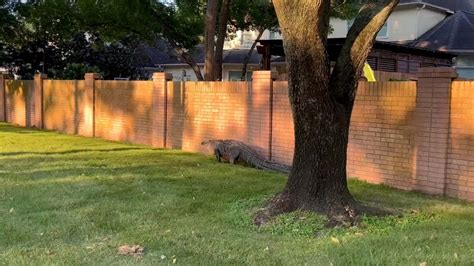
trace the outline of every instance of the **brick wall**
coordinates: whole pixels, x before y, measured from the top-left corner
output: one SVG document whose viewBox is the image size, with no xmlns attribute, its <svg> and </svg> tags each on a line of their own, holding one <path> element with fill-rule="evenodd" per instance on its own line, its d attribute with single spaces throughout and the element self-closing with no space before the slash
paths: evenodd
<svg viewBox="0 0 474 266">
<path fill-rule="evenodd" d="M 178 149 L 183 149 L 183 140 L 185 127 L 185 123 L 187 116 L 187 108 L 186 106 L 188 97 L 186 88 L 188 88 L 188 83 L 180 82 L 167 81 L 167 126 L 166 139 L 167 137 L 166 146 L 167 148 Z"/>
<path fill-rule="evenodd" d="M 450 118 L 450 135 L 448 155 L 446 193 L 449 196 L 467 199 L 474 201 L 474 81 L 456 81 L 452 83 L 451 109 Z"/>
<path fill-rule="evenodd" d="M 404 189 L 411 189 L 414 145 L 413 115 L 416 103 L 416 82 L 386 82 L 368 83 L 362 82 L 359 87 L 353 112 L 351 123 L 348 153 L 348 175 L 374 183 L 383 183 Z"/>
<path fill-rule="evenodd" d="M 152 144 L 152 99 L 153 83 L 145 81 L 107 81 L 97 80 L 95 83 L 95 136 L 110 140 L 127 142 L 150 145 Z"/>
<path fill-rule="evenodd" d="M 34 82 L 30 80 L 25 81 L 17 80 L 5 80 L 5 109 L 6 121 L 15 124 L 22 126 L 33 126 L 34 111 L 33 98 Z"/>
<path fill-rule="evenodd" d="M 248 143 L 249 95 L 249 86 L 247 82 L 227 82 L 223 83 L 207 82 L 188 82 L 179 86 L 175 87 L 172 95 L 170 119 L 171 124 L 169 134 L 172 140 L 172 147 L 194 152 L 197 151 L 203 152 L 208 150 L 199 144 L 204 140 L 209 139 L 222 139 L 231 138 L 243 141 Z M 172 117 L 179 117 L 179 119 L 173 121 Z"/>
<path fill-rule="evenodd" d="M 375 77 L 377 82 L 396 81 L 408 81 L 412 79 L 416 79 L 418 75 L 410 73 L 392 72 L 378 71 L 374 71 Z"/>
<path fill-rule="evenodd" d="M 6 98 L 6 88 L 5 90 L 7 76 L 3 74 L 0 74 L 0 121 L 6 121 Z"/>
<path fill-rule="evenodd" d="M 383 82 L 371 83 L 361 82 L 359 88 L 352 117 L 348 154 L 348 175 L 375 183 L 383 183 L 404 189 L 412 188 L 412 169 L 414 146 L 413 114 L 416 102 L 416 82 Z M 272 152 L 276 161 L 289 164 L 292 162 L 294 141 L 293 120 L 288 95 L 288 82 L 276 81 L 274 85 L 273 139 Z"/>
<path fill-rule="evenodd" d="M 65 81 L 61 80 L 45 80 L 43 83 L 43 122 L 45 128 L 71 134 L 83 134 L 85 130 L 85 121 L 84 117 L 85 101 L 85 81 L 81 80 L 77 81 L 71 80 Z"/>
<path fill-rule="evenodd" d="M 87 74 L 84 81 L 61 81 L 45 80 L 44 76 L 37 75 L 34 81 L 11 81 L 0 79 L 0 119 L 24 126 L 37 126 L 69 133 L 148 145 L 160 148 L 171 148 L 194 152 L 211 152 L 200 144 L 204 139 L 237 139 L 249 144 L 263 156 L 279 162 L 290 164 L 293 156 L 294 136 L 292 115 L 288 95 L 288 83 L 284 81 L 273 81 L 273 74 L 267 71 L 255 72 L 253 82 L 172 82 L 166 73 L 155 73 L 152 81 L 101 81 L 96 74 Z M 452 80 L 455 76 L 452 68 L 425 68 L 416 75 L 419 81 L 360 83 L 352 117 L 348 153 L 348 172 L 349 176 L 375 183 L 382 183 L 408 190 L 417 190 L 433 194 L 451 196 L 474 201 L 474 82 Z"/>
<path fill-rule="evenodd" d="M 275 81 L 273 85 L 273 118 L 272 149 L 273 160 L 274 160 L 280 163 L 291 164 L 293 158 L 294 144 L 294 138 L 293 119 L 288 94 L 288 81 Z"/>
</svg>

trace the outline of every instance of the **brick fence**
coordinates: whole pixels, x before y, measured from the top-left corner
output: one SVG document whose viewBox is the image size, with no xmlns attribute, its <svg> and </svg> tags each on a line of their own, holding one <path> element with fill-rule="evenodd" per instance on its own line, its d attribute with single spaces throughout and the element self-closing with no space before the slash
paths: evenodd
<svg viewBox="0 0 474 266">
<path fill-rule="evenodd" d="M 293 124 L 288 95 L 288 84 L 284 81 L 275 81 L 271 71 L 255 71 L 252 82 L 172 82 L 168 74 L 156 73 L 151 81 L 99 81 L 97 74 L 86 74 L 85 80 L 73 81 L 48 80 L 45 75 L 37 75 L 34 81 L 12 81 L 0 76 L 0 120 L 23 126 L 49 129 L 72 134 L 143 144 L 159 148 L 171 148 L 194 152 L 209 152 L 199 144 L 205 139 L 238 139 L 254 147 L 262 156 L 283 163 L 291 163 L 294 143 Z M 443 195 L 474 201 L 474 82 L 455 80 L 455 71 L 450 68 L 422 68 L 417 76 L 419 81 L 360 83 L 352 119 L 348 160 L 348 175 L 374 183 L 384 183 L 401 189 L 422 191 L 430 194 Z"/>
</svg>

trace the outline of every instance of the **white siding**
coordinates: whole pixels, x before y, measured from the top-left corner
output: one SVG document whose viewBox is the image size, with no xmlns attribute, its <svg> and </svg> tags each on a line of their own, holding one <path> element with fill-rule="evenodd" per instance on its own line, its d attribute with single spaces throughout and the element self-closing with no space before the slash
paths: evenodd
<svg viewBox="0 0 474 266">
<path fill-rule="evenodd" d="M 437 12 L 429 9 L 421 9 L 419 15 L 417 38 L 419 37 L 438 24 L 446 18 L 446 14 L 444 13 Z"/>
<path fill-rule="evenodd" d="M 418 25 L 418 17 L 419 11 L 415 8 L 411 9 L 396 10 L 392 13 L 387 22 L 388 24 L 388 37 L 383 40 L 392 41 L 399 41 L 412 40 L 416 39 L 418 30 L 417 31 Z"/>
<path fill-rule="evenodd" d="M 423 8 L 412 8 L 408 9 L 404 8 L 400 8 L 393 11 L 393 12 L 387 21 L 388 31 L 388 35 L 385 37 L 379 37 L 376 39 L 383 41 L 401 41 L 414 40 L 439 23 L 446 17 L 446 13 Z M 347 22 L 336 19 L 331 19 L 331 24 L 335 30 L 331 37 L 343 37 L 347 34 L 348 28 Z"/>
<path fill-rule="evenodd" d="M 347 34 L 348 30 L 348 24 L 347 20 L 344 20 L 336 18 L 331 18 L 330 20 L 330 24 L 332 28 L 332 32 L 329 36 L 329 38 L 345 38 Z"/>
<path fill-rule="evenodd" d="M 196 81 L 197 79 L 195 74 L 192 68 L 188 66 L 166 66 L 165 68 L 165 72 L 170 73 L 173 75 L 173 80 L 178 81 Z M 201 65 L 201 71 L 204 76 L 203 68 Z"/>
<path fill-rule="evenodd" d="M 474 54 L 462 54 L 457 57 L 456 62 L 456 67 L 460 78 L 474 79 Z"/>
</svg>

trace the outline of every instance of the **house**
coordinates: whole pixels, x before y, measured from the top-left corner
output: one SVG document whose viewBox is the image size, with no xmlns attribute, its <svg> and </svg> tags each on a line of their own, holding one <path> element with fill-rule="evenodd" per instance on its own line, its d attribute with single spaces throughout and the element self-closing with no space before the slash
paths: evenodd
<svg viewBox="0 0 474 266">
<path fill-rule="evenodd" d="M 374 44 L 367 60 L 372 69 L 378 72 L 383 72 L 383 78 L 376 79 L 383 81 L 391 79 L 409 79 L 414 77 L 420 67 L 426 66 L 441 67 L 452 67 L 456 54 L 447 52 L 412 46 L 391 42 L 379 41 L 378 39 Z M 273 40 L 261 40 L 257 50 L 263 55 L 263 69 L 276 70 L 281 77 L 284 77 L 286 73 L 286 67 L 280 67 L 281 64 L 286 65 L 282 59 L 285 55 L 282 40 L 275 39 Z M 330 60 L 335 62 L 345 42 L 345 38 L 330 38 L 327 47 Z"/>
<path fill-rule="evenodd" d="M 377 39 L 378 41 L 400 42 L 413 41 L 438 24 L 459 9 L 464 10 L 471 10 L 472 5 L 469 0 L 400 0 L 399 4 L 395 9 L 379 33 Z M 234 38 L 226 43 L 226 48 L 232 49 L 235 48 L 248 48 L 257 35 L 256 32 L 247 31 L 245 32 L 237 32 Z M 331 18 L 330 23 L 333 31 L 328 38 L 345 38 L 349 29 L 354 20 L 345 20 L 337 18 Z M 266 40 L 281 39 L 281 35 L 277 32 L 271 32 L 267 31 L 262 35 L 262 39 Z"/>
<path fill-rule="evenodd" d="M 173 80 L 178 81 L 186 81 L 197 80 L 196 76 L 192 68 L 186 63 L 175 56 L 171 55 L 169 51 L 162 45 L 158 45 L 154 47 L 145 46 L 143 50 L 143 57 L 148 58 L 142 62 L 142 67 L 149 73 L 164 71 L 173 75 Z M 241 81 L 242 64 L 250 49 L 225 49 L 223 57 L 223 80 L 230 81 Z M 255 50 L 251 55 L 248 66 L 247 79 L 250 80 L 252 70 L 260 69 L 261 56 Z M 203 46 L 197 46 L 194 51 L 190 52 L 193 58 L 201 69 L 202 73 L 204 69 L 204 58 L 205 52 Z"/>
<path fill-rule="evenodd" d="M 465 78 L 474 79 L 474 13 L 470 13 L 465 11 L 457 11 L 456 13 L 450 16 L 414 41 L 411 46 L 415 47 L 441 51 L 446 51 L 458 54 L 455 64 L 458 73 L 461 78 Z"/>
<path fill-rule="evenodd" d="M 392 13 L 387 21 L 377 36 L 377 40 L 381 41 L 396 42 L 407 42 L 415 40 L 453 14 L 459 10 L 467 12 L 474 13 L 474 1 L 470 0 L 400 0 L 399 4 Z M 354 20 L 345 20 L 337 18 L 331 18 L 330 23 L 333 31 L 328 38 L 345 38 L 349 29 Z M 261 39 L 281 39 L 281 34 L 266 32 Z M 242 36 L 252 36 L 247 33 L 247 35 L 243 34 Z"/>
<path fill-rule="evenodd" d="M 474 0 L 401 0 L 377 36 L 377 42 L 368 60 L 369 64 L 375 69 L 385 71 L 387 67 L 386 62 L 382 64 L 383 70 L 377 62 L 387 61 L 387 53 L 383 51 L 377 52 L 381 42 L 389 42 L 403 44 L 410 47 L 445 52 L 458 55 L 453 65 L 457 68 L 460 77 L 474 79 Z M 330 18 L 333 31 L 329 38 L 341 38 L 345 37 L 353 21 Z M 396 71 L 412 73 L 419 67 L 441 65 L 426 58 L 409 58 L 408 67 L 398 67 Z M 404 55 L 399 53 L 400 58 L 394 58 L 406 66 Z M 280 39 L 281 35 L 277 35 L 275 39 Z M 266 35 L 271 38 L 276 35 Z M 389 72 L 394 71 L 391 66 Z"/>
<path fill-rule="evenodd" d="M 415 73 L 419 67 L 428 66 L 456 66 L 461 77 L 474 78 L 474 47 L 473 43 L 474 35 L 473 27 L 474 0 L 400 0 L 399 4 L 395 9 L 377 36 L 377 41 L 368 59 L 369 64 L 376 70 L 392 72 Z M 226 53 L 244 53 L 250 47 L 257 36 L 257 32 L 250 31 L 236 32 L 235 37 L 225 43 Z M 281 73 L 285 68 L 284 58 L 275 56 L 282 56 L 281 52 L 271 54 L 260 61 L 261 57 L 256 54 L 252 55 L 251 68 L 277 69 Z M 329 37 L 334 44 L 344 39 L 353 21 L 331 18 L 332 32 Z M 262 37 L 262 47 L 267 40 L 267 45 L 279 46 L 278 42 L 281 42 L 281 35 L 277 32 L 266 31 Z M 232 79 L 236 74 L 232 72 L 240 68 L 238 60 L 228 61 L 224 65 L 224 80 Z M 178 76 L 185 64 L 161 64 Z M 260 53 L 265 54 L 260 46 Z M 460 55 L 454 62 L 455 55 Z M 235 60 L 239 57 L 231 57 Z M 185 70 L 189 73 L 190 68 Z"/>
</svg>

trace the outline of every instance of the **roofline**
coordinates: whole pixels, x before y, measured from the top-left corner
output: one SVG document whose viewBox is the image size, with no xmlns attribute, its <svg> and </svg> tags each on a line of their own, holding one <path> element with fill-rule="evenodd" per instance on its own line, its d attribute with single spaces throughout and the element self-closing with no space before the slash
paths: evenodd
<svg viewBox="0 0 474 266">
<path fill-rule="evenodd" d="M 164 63 L 162 64 L 158 64 L 165 67 L 175 67 L 186 66 L 190 67 L 188 64 L 184 63 L 174 63 L 168 64 Z M 223 63 L 223 66 L 240 66 L 243 64 L 241 63 Z M 146 68 L 160 68 L 157 66 L 149 66 Z M 259 63 L 250 63 L 247 65 L 259 65 Z M 204 63 L 199 63 L 196 65 L 200 66 L 204 66 Z"/>
<path fill-rule="evenodd" d="M 442 11 L 449 14 L 453 14 L 456 12 L 447 8 L 442 7 L 428 3 L 426 3 L 422 1 L 423 2 L 418 2 L 404 3 L 398 4 L 397 7 L 413 6 L 422 7 L 429 7 L 436 10 Z"/>
<path fill-rule="evenodd" d="M 240 66 L 244 63 L 223 63 L 223 65 L 234 66 Z M 259 63 L 248 63 L 248 65 L 259 65 Z"/>
<path fill-rule="evenodd" d="M 415 46 L 420 43 L 420 40 L 423 40 L 432 36 L 432 35 L 446 24 L 450 22 L 451 20 L 456 19 L 456 16 L 459 12 L 463 14 L 460 15 L 466 16 L 464 15 L 467 14 L 474 15 L 474 13 L 469 12 L 460 10 L 456 12 L 452 15 L 446 18 L 442 21 L 420 36 L 409 45 L 412 47 L 420 48 L 420 47 Z M 439 49 L 436 51 L 439 51 L 447 53 L 452 53 L 456 54 L 461 52 L 468 52 L 470 53 L 474 52 L 474 50 L 443 49 Z M 448 42 L 448 46 L 451 42 L 451 37 L 453 36 L 450 36 Z"/>
<path fill-rule="evenodd" d="M 165 66 L 187 66 L 191 67 L 186 63 L 163 63 L 158 65 Z M 196 65 L 200 66 L 204 66 L 204 63 L 197 63 Z"/>
<path fill-rule="evenodd" d="M 453 58 L 457 56 L 457 54 L 451 52 L 435 50 L 411 46 L 410 44 L 403 45 L 392 42 L 382 41 L 376 40 L 372 48 L 386 49 L 395 48 L 400 50 L 416 52 L 419 54 L 424 55 L 434 54 L 444 58 Z M 336 46 L 342 46 L 346 38 L 329 38 L 327 43 L 331 43 Z M 274 42 L 282 42 L 282 40 L 272 39 L 274 40 L 260 40 L 259 43 L 261 44 Z"/>
<path fill-rule="evenodd" d="M 472 50 L 455 49 L 454 49 L 450 49 L 449 52 L 460 53 L 474 53 L 474 49 Z"/>
</svg>

